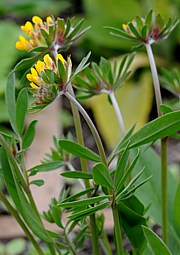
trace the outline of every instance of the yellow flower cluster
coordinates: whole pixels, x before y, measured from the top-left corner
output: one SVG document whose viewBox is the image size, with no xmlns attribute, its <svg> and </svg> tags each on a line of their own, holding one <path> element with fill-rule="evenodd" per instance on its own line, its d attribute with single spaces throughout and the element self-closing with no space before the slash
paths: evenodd
<svg viewBox="0 0 180 255">
<path fill-rule="evenodd" d="M 42 71 L 46 70 L 48 69 L 53 71 L 56 73 L 58 72 L 57 65 L 52 59 L 49 55 L 50 54 L 46 54 L 44 57 L 43 61 L 38 60 L 34 67 L 31 68 L 31 73 L 30 73 L 26 75 L 27 79 L 31 82 L 30 85 L 33 89 L 36 89 L 44 85 L 45 85 L 45 83 L 41 76 Z M 56 57 L 56 63 L 58 60 L 59 59 L 62 63 L 64 66 L 66 62 L 61 54 L 57 54 Z"/>
<path fill-rule="evenodd" d="M 34 24 L 30 23 L 32 22 L 27 21 L 24 26 L 21 26 L 21 30 L 25 33 L 28 38 L 29 36 L 29 40 L 24 37 L 24 36 L 21 35 L 19 36 L 19 40 L 20 41 L 16 42 L 16 48 L 20 50 L 24 50 L 28 51 L 36 47 L 41 46 L 47 46 L 44 37 L 42 36 L 41 29 L 43 29 L 48 32 L 49 30 L 49 26 L 53 25 L 54 24 L 54 20 L 49 16 L 46 18 L 46 22 L 42 22 L 44 21 L 39 17 L 37 16 L 33 16 L 32 21 Z"/>
</svg>

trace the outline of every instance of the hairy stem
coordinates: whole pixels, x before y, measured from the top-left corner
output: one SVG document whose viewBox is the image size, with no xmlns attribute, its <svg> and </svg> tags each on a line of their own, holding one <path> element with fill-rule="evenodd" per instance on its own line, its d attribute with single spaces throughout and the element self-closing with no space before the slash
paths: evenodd
<svg viewBox="0 0 180 255">
<path fill-rule="evenodd" d="M 157 108 L 158 116 L 161 116 L 162 114 L 161 110 L 160 109 L 160 104 L 162 104 L 162 99 L 161 94 L 159 81 L 156 65 L 154 57 L 151 46 L 150 44 L 145 44 L 149 60 L 151 69 L 152 75 L 154 86 L 155 96 L 156 100 L 156 104 Z"/>
<path fill-rule="evenodd" d="M 122 136 L 124 136 L 126 132 L 122 116 L 121 112 L 119 107 L 115 96 L 114 91 L 113 91 L 109 93 L 110 98 L 112 102 L 112 104 L 114 108 L 118 122 L 121 132 Z"/>
<path fill-rule="evenodd" d="M 167 244 L 167 230 L 168 226 L 167 221 L 167 176 L 167 138 L 163 138 L 161 141 L 161 177 L 162 181 L 161 185 L 162 205 L 162 225 L 163 239 L 166 244 Z M 145 44 L 150 64 L 153 80 L 155 93 L 156 103 L 158 115 L 158 117 L 162 115 L 162 113 L 160 109 L 160 105 L 162 104 L 162 99 L 161 94 L 159 80 L 156 65 L 154 58 L 154 57 L 151 46 L 150 44 Z"/>
</svg>

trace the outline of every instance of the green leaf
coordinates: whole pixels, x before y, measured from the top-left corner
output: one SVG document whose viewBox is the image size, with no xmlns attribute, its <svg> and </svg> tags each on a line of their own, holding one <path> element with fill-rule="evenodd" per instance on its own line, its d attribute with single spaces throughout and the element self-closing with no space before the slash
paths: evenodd
<svg viewBox="0 0 180 255">
<path fill-rule="evenodd" d="M 119 181 L 118 183 L 117 181 L 116 193 L 118 194 L 121 190 L 122 186 L 123 186 L 130 175 L 135 166 L 137 161 L 139 157 L 139 150 L 138 152 L 130 166 L 128 168 L 123 176 Z"/>
<path fill-rule="evenodd" d="M 27 224 L 35 235 L 37 236 L 42 240 L 49 243 L 51 240 L 40 220 L 39 218 L 29 203 L 19 184 L 19 182 L 16 178 L 16 177 L 13 173 L 13 168 L 12 170 L 5 151 L 3 148 L 2 153 L 2 166 L 3 174 L 7 190 L 13 201 L 16 206 L 17 209 Z"/>
<path fill-rule="evenodd" d="M 91 193 L 94 189 L 95 188 L 88 188 L 90 189 L 84 190 L 73 195 L 63 200 L 63 202 L 66 202 L 74 200 L 87 194 L 87 193 Z"/>
<path fill-rule="evenodd" d="M 129 144 L 128 142 L 127 146 L 123 152 L 120 156 L 118 160 L 118 161 L 115 173 L 114 180 L 115 185 L 115 189 L 118 190 L 121 185 L 121 181 L 123 177 L 126 170 L 126 167 L 128 163 L 128 158 L 129 154 L 128 150 Z"/>
<path fill-rule="evenodd" d="M 40 180 L 42 179 L 38 180 L 34 180 L 29 183 L 32 184 L 33 184 L 39 187 L 44 185 L 45 181 L 44 183 L 44 180 Z"/>
<path fill-rule="evenodd" d="M 144 207 L 137 197 L 133 195 L 129 198 L 121 202 L 118 206 L 118 211 L 120 219 L 122 223 L 123 228 L 125 232 L 133 247 L 139 254 L 143 254 L 143 251 L 146 243 L 146 239 L 142 229 L 142 225 L 146 225 L 146 220 L 144 216 L 143 218 L 144 212 Z"/>
<path fill-rule="evenodd" d="M 69 216 L 67 217 L 71 220 L 79 220 L 84 217 L 89 216 L 93 214 L 98 211 L 102 210 L 110 205 L 110 203 L 108 202 L 104 202 L 106 203 L 103 203 L 94 207 L 81 211 L 77 213 L 72 214 L 74 215 Z"/>
<path fill-rule="evenodd" d="M 25 119 L 27 111 L 28 105 L 28 94 L 26 88 L 25 88 L 23 89 L 22 89 L 18 95 L 17 101 L 16 104 L 16 121 L 17 129 L 20 135 L 22 135 L 23 131 L 24 131 L 25 123 Z"/>
<path fill-rule="evenodd" d="M 29 173 L 30 171 L 30 176 L 34 176 L 35 175 L 39 172 L 49 172 L 57 169 L 64 165 L 64 162 L 62 161 L 53 161 L 55 162 L 50 162 L 41 164 L 34 167 L 28 170 Z"/>
<path fill-rule="evenodd" d="M 82 26 L 82 25 L 84 21 L 84 19 L 81 19 L 72 29 L 71 31 L 70 29 L 70 31 L 66 37 L 69 39 L 72 39 L 78 32 Z"/>
<path fill-rule="evenodd" d="M 104 27 L 109 29 L 111 35 L 120 37 L 124 39 L 127 39 L 131 41 L 132 39 L 132 41 L 136 39 L 137 38 L 135 38 L 132 36 L 128 34 L 124 31 L 116 28 L 110 27 Z"/>
<path fill-rule="evenodd" d="M 43 52 L 43 53 L 36 55 L 30 58 L 27 58 L 22 60 L 15 66 L 14 71 L 20 71 L 24 69 L 26 70 L 33 66 L 37 61 L 37 60 L 42 59 L 42 58 L 46 53 L 47 52 Z"/>
<path fill-rule="evenodd" d="M 166 105 L 162 104 L 160 106 L 161 111 L 165 114 L 168 113 L 173 112 L 173 109 Z"/>
<path fill-rule="evenodd" d="M 67 172 L 68 171 L 61 173 L 62 176 L 67 178 L 78 179 L 93 179 L 93 178 L 92 174 L 88 173 L 85 173 L 81 171 L 71 171 Z"/>
<path fill-rule="evenodd" d="M 153 255 L 161 255 L 159 254 L 166 255 L 172 255 L 172 254 L 167 247 L 163 242 L 152 230 L 145 226 L 142 226 L 144 232 L 150 246 L 153 252 Z"/>
<path fill-rule="evenodd" d="M 137 174 L 141 168 L 146 167 L 144 172 L 139 179 L 140 182 L 152 175 L 152 177 L 147 183 L 136 190 L 136 195 L 142 202 L 146 208 L 149 208 L 147 212 L 146 211 L 146 216 L 156 223 L 161 226 L 162 222 L 161 216 L 161 212 L 158 207 L 161 206 L 161 160 L 159 155 L 150 147 L 145 150 L 142 146 L 140 155 L 135 167 L 134 171 L 132 172 L 132 176 Z M 169 224 L 168 233 L 169 244 L 168 246 L 170 250 L 171 250 L 173 254 L 178 254 L 179 250 L 180 242 L 180 237 L 174 217 L 174 206 L 175 198 L 177 190 L 179 183 L 179 178 L 175 177 L 174 170 L 172 174 L 172 169 L 168 168 L 168 175 L 167 179 L 168 181 L 167 188 L 168 186 L 167 194 L 168 216 L 168 226 Z M 132 150 L 131 152 L 133 159 L 136 154 L 138 150 Z"/>
<path fill-rule="evenodd" d="M 146 39 L 148 31 L 148 26 L 146 25 L 144 25 L 141 31 L 142 38 L 145 39 Z"/>
<path fill-rule="evenodd" d="M 88 60 L 91 54 L 91 52 L 89 52 L 86 57 L 85 56 L 77 67 L 76 70 L 75 69 L 73 76 L 72 74 L 72 78 L 73 78 L 79 73 L 86 68 L 89 64 L 90 63 L 87 63 Z"/>
<path fill-rule="evenodd" d="M 145 19 L 145 23 L 149 26 L 147 27 L 150 28 L 152 24 L 153 17 L 154 13 L 153 10 L 150 10 L 147 14 Z"/>
<path fill-rule="evenodd" d="M 178 131 L 180 130 L 180 111 L 175 111 L 166 114 L 150 122 L 145 125 L 133 135 L 131 136 L 130 140 L 131 142 L 129 148 L 131 148 L 139 146 L 153 142 L 164 137 L 173 135 L 174 134 Z M 115 153 L 122 151 L 125 147 L 127 143 L 128 142 L 126 142 L 122 144 L 120 143 L 115 150 L 117 152 Z"/>
<path fill-rule="evenodd" d="M 141 38 L 139 33 L 133 24 L 134 23 L 128 23 L 128 25 L 131 31 L 134 35 L 136 38 L 140 39 Z"/>
<path fill-rule="evenodd" d="M 38 121 L 37 120 L 33 120 L 30 124 L 25 133 L 23 137 L 22 144 L 22 148 L 25 149 L 29 148 L 33 141 L 35 136 L 35 127 Z"/>
<path fill-rule="evenodd" d="M 177 229 L 180 234 L 180 219 L 179 215 L 180 211 L 180 184 L 179 182 L 179 186 L 178 186 L 174 202 L 174 215 L 175 221 L 177 228 Z"/>
<path fill-rule="evenodd" d="M 102 195 L 102 196 L 88 198 L 86 199 L 82 199 L 78 201 L 68 202 L 63 202 L 63 201 L 60 203 L 56 205 L 62 207 L 66 208 L 77 207 L 78 207 L 91 205 L 97 203 L 110 197 L 111 196 L 106 195 Z"/>
<path fill-rule="evenodd" d="M 15 91 L 15 76 L 14 72 L 11 72 L 8 77 L 6 88 L 5 99 L 6 100 L 6 104 L 9 116 L 9 120 L 13 129 L 15 133 L 17 133 L 16 120 L 16 108 Z"/>
<path fill-rule="evenodd" d="M 101 161 L 100 157 L 95 153 L 87 148 L 82 146 L 77 143 L 74 142 L 70 140 L 60 139 L 59 142 L 60 146 L 66 151 L 80 158 L 82 158 L 96 162 Z"/>
<path fill-rule="evenodd" d="M 94 181 L 99 185 L 100 185 L 106 188 L 114 189 L 114 186 L 109 172 L 106 166 L 102 163 L 99 163 L 95 165 L 92 170 L 93 176 Z"/>
</svg>

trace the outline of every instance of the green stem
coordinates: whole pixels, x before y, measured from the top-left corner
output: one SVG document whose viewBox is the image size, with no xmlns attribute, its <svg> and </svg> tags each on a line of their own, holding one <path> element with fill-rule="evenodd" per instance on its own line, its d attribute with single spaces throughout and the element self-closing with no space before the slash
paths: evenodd
<svg viewBox="0 0 180 255">
<path fill-rule="evenodd" d="M 118 208 L 116 204 L 113 204 L 112 207 L 113 217 L 114 221 L 115 235 L 116 245 L 117 251 L 117 255 L 124 255 L 122 240 L 122 230 L 121 232 L 119 217 L 118 212 Z"/>
<path fill-rule="evenodd" d="M 93 248 L 92 246 L 93 250 L 93 254 L 96 255 L 100 255 L 98 241 L 97 229 L 96 222 L 95 214 L 93 214 L 90 216 L 90 220 L 91 232 L 92 240 Z"/>
<path fill-rule="evenodd" d="M 71 96 L 71 95 L 67 90 L 64 94 L 78 109 L 79 110 L 86 121 L 91 131 L 96 142 L 99 153 L 101 157 L 102 161 L 106 166 L 107 164 L 106 157 L 104 149 L 100 137 L 96 128 L 92 121 L 84 109 L 75 98 Z"/>
<path fill-rule="evenodd" d="M 82 113 L 83 117 L 85 115 L 88 119 L 90 123 L 91 121 L 89 117 L 85 111 L 81 106 L 76 100 L 75 97 L 73 89 L 71 84 L 69 84 L 69 88 L 70 92 L 69 94 L 66 90 L 65 94 L 70 101 L 73 114 L 76 131 L 78 143 L 82 145 L 83 146 L 84 145 L 84 141 L 82 128 L 79 114 L 79 110 L 81 109 L 80 113 L 82 110 L 83 109 L 83 115 Z M 95 214 L 90 216 L 90 222 L 92 238 L 92 243 L 94 254 L 95 255 L 100 255 L 99 250 L 98 243 L 98 239 L 96 223 Z M 84 172 L 88 172 L 88 170 L 87 161 L 83 159 L 79 159 L 81 160 L 81 165 L 83 173 Z M 89 188 L 90 186 L 89 180 L 85 180 L 85 184 L 86 188 Z M 96 133 L 96 138 L 98 134 L 95 129 L 94 133 Z M 101 142 L 100 137 L 98 141 L 100 144 Z M 101 145 L 101 152 L 103 147 Z"/>
<path fill-rule="evenodd" d="M 162 114 L 161 110 L 160 109 L 160 104 L 162 104 L 162 99 L 161 94 L 159 81 L 156 65 L 154 57 L 151 46 L 150 44 L 145 44 L 149 60 L 151 69 L 152 75 L 154 86 L 155 96 L 156 100 L 156 104 L 157 108 L 158 116 L 161 116 Z"/>
<path fill-rule="evenodd" d="M 126 132 L 125 127 L 122 116 L 121 112 L 119 107 L 115 96 L 114 91 L 113 91 L 109 93 L 110 98 L 112 102 L 112 104 L 114 108 L 118 122 L 121 132 L 122 136 L 124 136 Z"/>
<path fill-rule="evenodd" d="M 102 234 L 104 242 L 106 252 L 108 255 L 112 255 L 111 247 L 109 243 L 109 241 L 107 237 L 107 235 L 104 229 L 103 228 Z"/>
<path fill-rule="evenodd" d="M 162 182 L 161 186 L 162 202 L 162 234 L 164 242 L 167 244 L 167 230 L 168 226 L 167 221 L 167 138 L 163 138 L 161 141 L 161 176 Z M 156 103 L 157 107 L 158 117 L 162 115 L 162 113 L 160 109 L 160 104 L 161 106 L 162 102 L 160 87 L 157 70 L 156 65 L 154 58 L 154 56 L 150 44 L 145 44 L 146 48 L 149 59 L 151 69 L 154 85 L 155 95 L 156 99 Z"/>
<path fill-rule="evenodd" d="M 45 255 L 43 251 L 41 249 L 39 245 L 34 238 L 22 220 L 17 212 L 12 206 L 3 194 L 0 191 L 0 199 L 6 207 L 8 210 L 16 220 L 23 230 L 27 237 L 33 245 L 36 250 L 37 251 L 39 255 Z"/>
<path fill-rule="evenodd" d="M 78 109 L 77 108 L 70 100 L 71 107 L 73 115 L 73 116 L 75 127 L 77 138 L 78 143 L 83 146 L 84 146 L 83 132 L 82 129 L 81 122 Z M 83 172 L 88 173 L 88 169 L 87 162 L 85 159 L 80 159 L 81 167 Z M 69 87 L 70 94 L 73 98 L 75 97 L 73 89 L 71 84 L 69 84 L 68 89 Z M 90 187 L 89 180 L 84 180 L 84 183 L 87 190 Z"/>
<path fill-rule="evenodd" d="M 162 195 L 162 238 L 165 244 L 167 244 L 168 240 L 167 227 L 167 221 L 168 223 L 167 217 L 168 219 L 167 210 L 167 137 L 166 137 L 161 140 L 161 165 L 162 173 L 161 177 Z"/>
</svg>

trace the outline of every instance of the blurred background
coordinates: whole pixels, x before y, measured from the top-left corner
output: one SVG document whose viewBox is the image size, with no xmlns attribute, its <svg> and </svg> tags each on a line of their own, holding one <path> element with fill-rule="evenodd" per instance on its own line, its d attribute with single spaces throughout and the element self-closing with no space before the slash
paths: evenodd
<svg viewBox="0 0 180 255">
<path fill-rule="evenodd" d="M 8 73 L 12 70 L 16 63 L 23 58 L 30 57 L 29 53 L 17 50 L 15 44 L 19 36 L 22 32 L 20 28 L 27 20 L 31 20 L 32 16 L 37 15 L 44 19 L 49 15 L 65 18 L 75 16 L 77 20 L 84 17 L 84 26 L 91 26 L 91 29 L 69 50 L 67 54 L 71 54 L 74 66 L 90 51 L 92 52 L 91 61 L 99 62 L 101 56 L 113 60 L 120 60 L 124 54 L 131 52 L 133 45 L 125 40 L 109 35 L 108 30 L 103 28 L 105 26 L 111 26 L 121 28 L 123 23 L 130 21 L 137 15 L 144 17 L 149 9 L 153 9 L 156 13 L 160 12 L 166 19 L 169 17 L 179 17 L 180 11 L 180 0 L 76 0 L 40 0 L 36 1 L 28 0 L 0 0 L 0 131 L 10 130 L 4 96 Z M 127 130 L 136 122 L 136 128 L 139 128 L 148 121 L 156 117 L 156 108 L 154 104 L 154 96 L 148 60 L 143 48 L 138 51 L 132 66 L 133 76 L 129 79 L 127 83 L 117 94 L 118 103 L 121 108 Z M 99 130 L 108 149 L 110 149 L 116 144 L 120 137 L 116 120 L 113 110 L 108 102 L 106 97 L 102 96 L 91 100 L 85 105 L 94 119 Z M 153 47 L 158 67 L 163 66 L 169 69 L 173 67 L 180 68 L 180 25 L 172 33 L 168 39 Z M 66 106 L 66 101 L 62 101 L 61 114 L 58 113 L 58 108 L 56 105 L 57 113 L 54 117 L 56 123 L 53 131 L 57 134 L 61 133 L 61 129 L 68 130 L 72 127 L 72 118 Z M 180 108 L 179 101 L 163 88 L 162 91 L 164 103 L 172 104 L 175 109 Z M 0 175 L 0 191 L 4 188 L 3 182 Z M 16 88 L 18 92 L 21 88 L 17 80 Z M 44 153 L 44 149 L 39 156 L 39 160 Z M 0 213 L 4 212 L 4 208 L 0 208 Z M 113 126 L 113 132 L 108 131 Z M 107 124 L 111 122 L 111 127 Z M 46 145 L 49 146 L 49 140 Z M 32 165 L 39 161 L 32 163 L 30 159 Z M 45 137 L 49 136 L 44 133 Z M 86 134 L 88 139 L 89 133 Z M 175 161 L 179 160 L 175 157 Z M 89 141 L 91 147 L 91 141 Z"/>
</svg>

